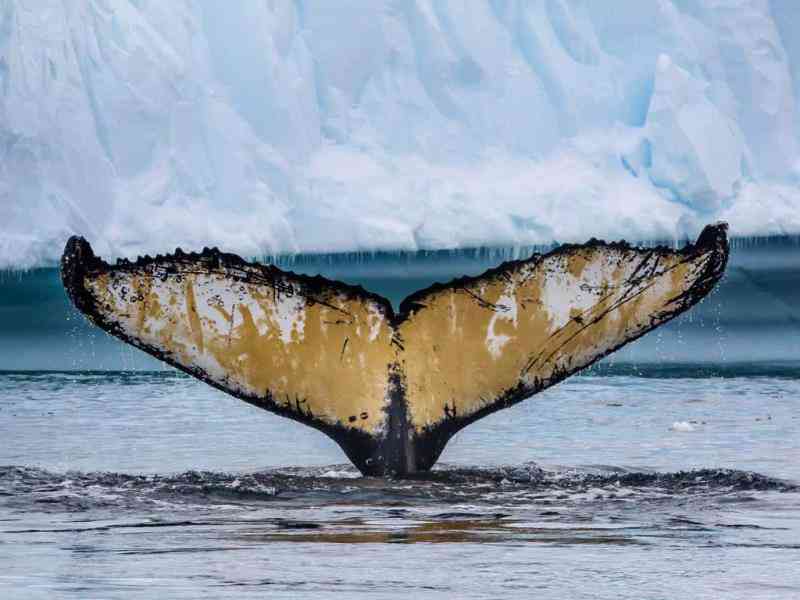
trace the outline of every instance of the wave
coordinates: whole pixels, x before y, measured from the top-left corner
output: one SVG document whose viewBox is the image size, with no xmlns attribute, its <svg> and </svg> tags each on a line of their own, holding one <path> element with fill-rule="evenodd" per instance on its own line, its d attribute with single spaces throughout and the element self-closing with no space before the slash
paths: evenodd
<svg viewBox="0 0 800 600">
<path fill-rule="evenodd" d="M 693 497 L 717 497 L 744 492 L 798 492 L 800 488 L 796 483 L 753 472 L 730 469 L 702 469 L 667 473 L 632 471 L 614 466 L 551 471 L 529 462 L 522 465 L 491 468 L 443 466 L 430 472 L 400 479 L 363 478 L 349 465 L 335 465 L 326 467 L 281 469 L 250 473 L 233 473 L 193 471 L 167 475 L 141 475 L 107 472 L 52 472 L 34 467 L 0 466 L 0 506 L 21 510 L 80 512 L 92 509 L 139 509 L 144 504 L 169 506 L 184 505 L 237 505 L 256 506 L 268 503 L 303 506 L 347 503 L 385 505 L 451 504 L 492 506 L 517 505 L 533 501 L 544 504 L 548 498 L 558 498 L 562 501 L 596 501 L 622 499 L 645 501 L 668 496 Z M 438 517 L 449 518 L 458 515 L 443 513 Z"/>
</svg>

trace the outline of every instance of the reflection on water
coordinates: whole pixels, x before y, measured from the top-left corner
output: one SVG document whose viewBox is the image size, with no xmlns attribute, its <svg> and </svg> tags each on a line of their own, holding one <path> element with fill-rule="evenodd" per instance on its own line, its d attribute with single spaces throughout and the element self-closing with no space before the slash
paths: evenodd
<svg viewBox="0 0 800 600">
<path fill-rule="evenodd" d="M 296 597 L 300 595 L 379 598 L 420 597 L 766 598 L 800 598 L 800 460 L 799 378 L 796 364 L 773 370 L 752 366 L 718 368 L 713 375 L 693 369 L 607 370 L 570 380 L 527 402 L 483 420 L 459 434 L 434 472 L 400 480 L 360 477 L 332 443 L 314 431 L 258 410 L 176 374 L 0 374 L 0 479 L 0 598 Z"/>
</svg>

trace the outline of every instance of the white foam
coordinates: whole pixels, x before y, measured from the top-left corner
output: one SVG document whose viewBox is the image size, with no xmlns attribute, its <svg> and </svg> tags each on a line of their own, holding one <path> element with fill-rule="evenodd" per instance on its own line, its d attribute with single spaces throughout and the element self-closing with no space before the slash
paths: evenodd
<svg viewBox="0 0 800 600">
<path fill-rule="evenodd" d="M 687 421 L 675 421 L 670 428 L 672 431 L 681 432 L 691 432 L 695 430 L 694 425 Z"/>
</svg>

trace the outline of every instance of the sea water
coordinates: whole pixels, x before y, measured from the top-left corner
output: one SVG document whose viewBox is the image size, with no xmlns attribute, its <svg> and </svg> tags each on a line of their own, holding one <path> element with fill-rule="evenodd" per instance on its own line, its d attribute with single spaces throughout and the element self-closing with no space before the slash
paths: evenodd
<svg viewBox="0 0 800 600">
<path fill-rule="evenodd" d="M 377 598 L 416 597 L 661 598 L 800 598 L 800 365 L 784 365 L 771 376 L 740 366 L 711 375 L 688 366 L 634 376 L 607 371 L 573 378 L 517 406 L 484 419 L 455 436 L 432 475 L 408 480 L 361 478 L 334 443 L 313 430 L 251 407 L 188 377 L 171 373 L 5 373 L 0 380 L 0 594 L 4 598 L 222 598 L 330 596 Z"/>
<path fill-rule="evenodd" d="M 753 259 L 753 248 L 735 255 L 722 288 L 699 308 L 625 352 L 514 407 L 471 424 L 451 441 L 433 473 L 408 479 L 361 478 L 336 445 L 319 432 L 260 410 L 172 370 L 150 370 L 157 365 L 88 328 L 66 306 L 54 270 L 6 276 L 0 287 L 0 498 L 0 598 L 248 598 L 274 597 L 455 598 L 799 598 L 800 590 L 800 380 L 797 248 L 768 248 L 771 260 Z M 370 261 L 325 267 L 391 296 L 401 296 L 426 278 L 446 278 L 418 260 L 397 273 L 384 264 L 370 272 Z M 99 370 L 120 364 L 129 370 Z"/>
</svg>

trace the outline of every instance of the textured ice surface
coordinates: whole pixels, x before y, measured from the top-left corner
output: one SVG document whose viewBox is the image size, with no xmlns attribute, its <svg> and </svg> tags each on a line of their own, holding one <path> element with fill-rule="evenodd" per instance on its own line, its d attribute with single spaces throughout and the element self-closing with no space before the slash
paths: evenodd
<svg viewBox="0 0 800 600">
<path fill-rule="evenodd" d="M 729 219 L 733 236 L 800 232 L 800 168 L 798 102 L 800 91 L 800 7 L 792 0 L 616 1 L 611 11 L 606 3 L 576 0 L 460 2 L 386 1 L 239 3 L 140 0 L 8 1 L 0 6 L 0 268 L 52 263 L 69 233 L 82 233 L 105 255 L 132 255 L 215 244 L 244 255 L 389 249 L 440 248 L 578 241 L 591 237 L 646 239 L 694 236 L 704 222 Z"/>
</svg>

